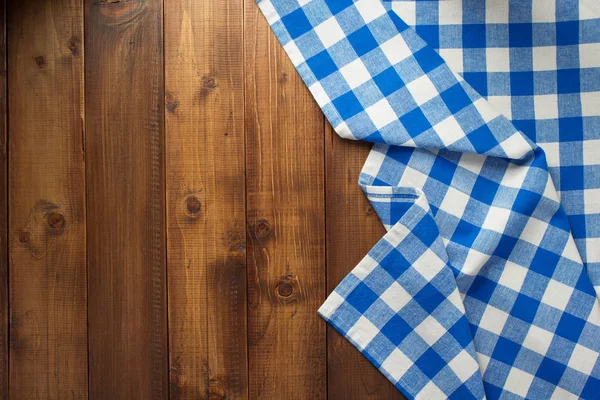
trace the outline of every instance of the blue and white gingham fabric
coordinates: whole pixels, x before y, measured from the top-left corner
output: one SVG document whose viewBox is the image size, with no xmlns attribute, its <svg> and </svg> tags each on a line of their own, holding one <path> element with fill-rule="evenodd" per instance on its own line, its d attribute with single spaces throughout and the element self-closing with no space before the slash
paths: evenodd
<svg viewBox="0 0 600 400">
<path fill-rule="evenodd" d="M 319 310 L 319 314 L 347 338 L 409 398 L 426 399 L 600 399 L 600 307 L 596 292 L 600 287 L 600 2 L 591 0 L 257 0 L 260 8 L 320 107 L 341 137 L 375 143 L 358 180 L 388 232 L 343 280 Z"/>
</svg>

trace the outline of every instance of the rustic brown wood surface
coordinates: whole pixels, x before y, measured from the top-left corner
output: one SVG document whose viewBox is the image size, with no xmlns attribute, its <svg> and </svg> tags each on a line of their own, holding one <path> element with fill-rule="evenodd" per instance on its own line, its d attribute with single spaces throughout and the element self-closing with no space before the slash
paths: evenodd
<svg viewBox="0 0 600 400">
<path fill-rule="evenodd" d="M 167 368 L 166 254 L 164 154 L 163 59 L 163 0 L 119 2 L 93 0 L 86 2 L 85 58 L 86 76 L 86 159 L 88 230 L 88 296 L 90 397 L 94 399 L 122 398 L 161 399 L 168 395 Z"/>
<path fill-rule="evenodd" d="M 247 2 L 245 32 L 246 98 L 246 152 L 248 248 L 248 334 L 249 356 L 249 393 L 251 398 L 284 399 L 321 399 L 326 397 L 326 328 L 315 311 L 325 299 L 326 280 L 325 257 L 324 153 L 324 117 L 270 29 L 262 14 L 253 2 Z"/>
<path fill-rule="evenodd" d="M 399 393 L 356 349 L 320 319 L 316 312 L 326 297 L 383 234 L 383 228 L 356 183 L 370 146 L 337 138 L 261 14 L 254 0 L 178 0 L 0 0 L 0 351 L 0 399 L 128 399 L 402 399 Z"/>
<path fill-rule="evenodd" d="M 6 400 L 8 397 L 8 367 L 9 363 L 8 342 L 8 231 L 8 208 L 7 187 L 8 183 L 7 166 L 7 108 L 6 55 L 6 4 L 5 0 L 1 0 L 0 3 L 0 400 Z"/>
<path fill-rule="evenodd" d="M 170 393 L 172 399 L 223 398 L 247 398 L 246 281 L 244 126 L 243 5 L 242 0 L 216 1 L 185 0 L 176 2 L 165 8 L 165 81 L 166 95 L 168 263 L 169 303 Z"/>
<path fill-rule="evenodd" d="M 86 231 L 83 132 L 84 77 L 82 52 L 83 26 L 83 9 L 76 0 L 59 0 L 48 2 L 9 0 L 7 7 L 8 76 L 9 222 L 9 313 L 10 333 L 9 395 L 13 399 L 82 398 L 87 395 L 86 271 Z"/>
</svg>

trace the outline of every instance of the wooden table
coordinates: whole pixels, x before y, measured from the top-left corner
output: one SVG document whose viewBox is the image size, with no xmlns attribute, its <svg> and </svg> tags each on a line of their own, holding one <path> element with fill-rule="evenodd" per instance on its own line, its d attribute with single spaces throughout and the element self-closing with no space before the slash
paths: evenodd
<svg viewBox="0 0 600 400">
<path fill-rule="evenodd" d="M 1 99 L 0 228 L 0 399 L 35 399 L 398 399 L 402 396 L 353 347 L 318 317 L 316 311 L 327 295 L 383 234 L 383 228 L 355 182 L 370 146 L 337 138 L 252 0 L 53 0 L 2 0 Z"/>
</svg>

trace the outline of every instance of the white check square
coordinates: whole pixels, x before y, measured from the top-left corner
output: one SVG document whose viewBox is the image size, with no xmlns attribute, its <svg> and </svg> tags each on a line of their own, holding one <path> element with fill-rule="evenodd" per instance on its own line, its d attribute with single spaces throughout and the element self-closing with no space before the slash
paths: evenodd
<svg viewBox="0 0 600 400">
<path fill-rule="evenodd" d="M 537 95 L 533 96 L 534 104 L 534 111 L 536 119 L 554 119 L 558 118 L 559 114 L 558 109 L 558 95 L 554 94 L 549 94 L 545 95 Z"/>
<path fill-rule="evenodd" d="M 447 331 L 434 317 L 429 316 L 424 320 L 415 328 L 415 332 L 430 346 L 436 343 Z"/>
<path fill-rule="evenodd" d="M 450 186 L 440 206 L 440 209 L 460 219 L 463 215 L 470 197 L 464 193 Z"/>
<path fill-rule="evenodd" d="M 600 261 L 600 238 L 587 238 L 586 240 L 587 256 L 587 261 L 591 263 L 599 263 Z"/>
<path fill-rule="evenodd" d="M 509 19 L 509 1 L 492 1 L 485 4 L 486 16 L 486 23 L 491 24 L 495 23 L 504 24 L 508 23 Z"/>
<path fill-rule="evenodd" d="M 391 353 L 382 364 L 382 368 L 397 382 L 402 378 L 408 370 L 412 367 L 413 363 L 403 352 L 396 348 Z"/>
<path fill-rule="evenodd" d="M 541 302 L 563 311 L 565 310 L 573 292 L 574 288 L 557 281 L 553 279 L 551 279 L 547 287 Z"/>
<path fill-rule="evenodd" d="M 465 134 L 463 130 L 458 123 L 454 116 L 451 115 L 444 120 L 433 126 L 434 131 L 438 134 L 444 145 L 448 146 L 454 143 L 465 136 Z"/>
<path fill-rule="evenodd" d="M 488 72 L 510 72 L 510 59 L 509 48 L 505 47 L 503 48 L 486 48 L 486 68 Z"/>
<path fill-rule="evenodd" d="M 545 234 L 548 229 L 548 224 L 535 218 L 530 217 L 527 222 L 526 226 L 520 236 L 520 239 L 524 240 L 537 246 L 540 244 Z"/>
<path fill-rule="evenodd" d="M 325 48 L 329 48 L 330 47 L 344 38 L 345 34 L 337 21 L 335 17 L 331 17 L 325 21 L 314 28 L 315 32 L 319 37 Z"/>
<path fill-rule="evenodd" d="M 453 71 L 460 73 L 464 72 L 464 68 L 463 51 L 462 49 L 439 49 L 438 52 L 439 54 Z"/>
<path fill-rule="evenodd" d="M 527 275 L 528 271 L 527 269 L 517 264 L 507 261 L 501 276 L 498 283 L 515 291 L 519 292 L 524 282 Z"/>
<path fill-rule="evenodd" d="M 514 159 L 519 159 L 521 158 L 532 150 L 532 148 L 525 138 L 524 134 L 520 132 L 515 133 L 502 142 L 501 141 L 500 145 L 508 157 Z"/>
<path fill-rule="evenodd" d="M 384 98 L 366 109 L 367 114 L 368 114 L 376 128 L 380 129 L 386 126 L 392 122 L 398 119 L 396 114 L 390 105 L 388 101 Z"/>
<path fill-rule="evenodd" d="M 587 43 L 585 44 L 579 44 L 580 55 L 580 68 L 595 68 L 600 67 L 600 43 Z"/>
<path fill-rule="evenodd" d="M 551 143 L 541 143 L 537 144 L 545 151 L 547 161 L 549 166 L 560 166 L 560 142 L 553 142 Z M 584 150 L 585 152 L 585 145 Z"/>
<path fill-rule="evenodd" d="M 390 3 L 392 9 L 404 22 L 410 26 L 416 25 L 416 2 L 412 1 L 404 1 L 400 2 L 398 1 L 394 1 Z"/>
<path fill-rule="evenodd" d="M 538 327 L 532 324 L 523 342 L 523 346 L 531 350 L 536 352 L 541 355 L 545 356 L 552 342 L 554 335 L 550 332 Z"/>
<path fill-rule="evenodd" d="M 360 350 L 363 350 L 373 339 L 379 332 L 379 329 L 365 317 L 361 316 L 348 332 L 348 336 L 357 345 Z"/>
<path fill-rule="evenodd" d="M 585 189 L 584 192 L 584 196 L 585 210 L 587 214 L 600 213 L 600 189 Z"/>
<path fill-rule="evenodd" d="M 557 53 L 556 46 L 539 46 L 537 47 L 533 47 L 533 71 L 557 71 Z"/>
<path fill-rule="evenodd" d="M 412 55 L 412 52 L 404 40 L 401 35 L 397 35 L 382 44 L 381 44 L 380 48 L 383 52 L 388 60 L 392 65 L 395 65 Z"/>
<path fill-rule="evenodd" d="M 488 305 L 485 310 L 479 324 L 480 327 L 498 335 L 500 335 L 504 327 L 509 316 L 507 313 L 490 305 Z"/>
<path fill-rule="evenodd" d="M 397 313 L 402 309 L 411 301 L 413 297 L 401 286 L 397 282 L 393 282 L 387 290 L 381 295 L 381 299 L 393 310 Z"/>
<path fill-rule="evenodd" d="M 597 150 L 600 149 L 600 138 L 595 140 L 590 140 L 586 141 L 583 147 L 583 165 L 593 165 L 600 164 L 600 151 Z M 600 201 L 600 198 L 596 197 L 596 201 Z"/>
<path fill-rule="evenodd" d="M 488 96 L 488 103 L 499 113 L 503 115 L 508 119 L 512 119 L 512 102 L 510 96 Z"/>
<path fill-rule="evenodd" d="M 448 398 L 448 396 L 442 392 L 438 386 L 434 382 L 430 380 L 423 388 L 419 393 L 417 398 L 421 399 L 434 400 L 444 400 Z"/>
<path fill-rule="evenodd" d="M 541 0 L 532 0 L 532 22 L 556 22 L 556 14 L 555 1 Z"/>
<path fill-rule="evenodd" d="M 504 389 L 509 391 L 520 396 L 527 398 L 527 394 L 533 382 L 534 376 L 528 373 L 517 368 L 511 368 L 510 372 L 504 385 Z"/>
<path fill-rule="evenodd" d="M 580 94 L 582 109 L 582 116 L 600 116 L 600 91 L 596 91 L 594 92 L 585 92 Z"/>
<path fill-rule="evenodd" d="M 382 3 L 378 1 L 373 2 L 372 0 L 359 0 L 354 3 L 354 5 L 359 12 L 362 17 L 367 24 L 385 14 L 386 11 Z"/>
<path fill-rule="evenodd" d="M 400 180 L 400 186 L 407 186 L 411 187 L 422 188 L 425 184 L 429 176 L 415 169 L 408 167 L 407 166 Z"/>
<path fill-rule="evenodd" d="M 413 266 L 418 273 L 427 281 L 432 281 L 434 277 L 438 275 L 447 264 L 439 258 L 432 250 L 428 248 L 414 263 Z"/>
<path fill-rule="evenodd" d="M 463 9 L 462 0 L 455 0 L 453 1 L 440 1 L 438 6 L 439 24 L 441 25 L 445 25 L 462 24 L 463 15 L 462 10 Z"/>
<path fill-rule="evenodd" d="M 462 273 L 473 276 L 477 274 L 490 258 L 490 255 L 483 253 L 471 248 L 469 250 L 463 266 L 461 270 Z"/>
<path fill-rule="evenodd" d="M 494 206 L 491 206 L 482 225 L 482 228 L 494 231 L 494 232 L 503 233 L 506 227 L 506 225 L 511 215 L 511 211 L 507 209 Z"/>
<path fill-rule="evenodd" d="M 598 358 L 598 352 L 592 350 L 578 344 L 576 344 L 569 361 L 568 366 L 586 375 L 591 375 Z"/>
<path fill-rule="evenodd" d="M 419 107 L 424 104 L 438 95 L 439 93 L 428 76 L 424 75 L 408 83 L 406 86 L 416 102 Z"/>
<path fill-rule="evenodd" d="M 450 361 L 449 365 L 453 371 L 459 378 L 461 382 L 465 382 L 475 373 L 479 370 L 479 366 L 477 362 L 466 350 L 462 350 L 455 358 Z"/>
<path fill-rule="evenodd" d="M 355 60 L 341 68 L 340 72 L 352 90 L 359 86 L 371 79 L 371 75 L 364 64 L 361 59 L 355 59 Z"/>
</svg>

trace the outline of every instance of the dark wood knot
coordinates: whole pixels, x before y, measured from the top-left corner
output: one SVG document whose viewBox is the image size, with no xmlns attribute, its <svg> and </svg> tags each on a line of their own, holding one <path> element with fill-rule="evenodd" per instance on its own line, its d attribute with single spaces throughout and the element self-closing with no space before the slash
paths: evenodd
<svg viewBox="0 0 600 400">
<path fill-rule="evenodd" d="M 36 64 L 39 68 L 43 68 L 45 64 L 45 60 L 43 56 L 38 56 L 35 58 L 35 62 Z"/>
<path fill-rule="evenodd" d="M 176 94 L 169 92 L 167 92 L 165 96 L 165 101 L 167 110 L 172 113 L 176 110 L 179 104 L 179 100 Z"/>
<path fill-rule="evenodd" d="M 78 57 L 80 54 L 80 43 L 81 43 L 80 39 L 76 37 L 72 37 L 69 42 L 69 43 L 68 47 L 71 53 L 74 57 Z"/>
<path fill-rule="evenodd" d="M 255 232 L 257 237 L 259 238 L 263 238 L 267 236 L 271 233 L 272 229 L 271 225 L 269 221 L 265 219 L 261 219 L 259 220 L 258 220 L 255 226 Z"/>
<path fill-rule="evenodd" d="M 23 244 L 28 244 L 31 240 L 31 236 L 30 232 L 25 231 L 21 231 L 23 232 L 20 232 L 18 238 L 19 238 L 19 242 Z"/>
<path fill-rule="evenodd" d="M 275 295 L 279 302 L 284 304 L 291 303 L 300 299 L 301 299 L 301 293 L 302 293 L 299 280 L 297 275 L 292 274 L 288 274 L 282 277 L 281 276 L 274 289 L 275 291 Z"/>
<path fill-rule="evenodd" d="M 66 224 L 65 218 L 63 214 L 58 212 L 52 212 L 47 215 L 47 222 L 50 229 L 57 233 L 65 231 L 64 230 L 64 228 Z"/>
<path fill-rule="evenodd" d="M 210 75 L 204 75 L 202 78 L 202 86 L 200 89 L 200 96 L 203 98 L 208 96 L 212 90 L 216 89 L 219 85 L 214 76 Z"/>
<path fill-rule="evenodd" d="M 278 294 L 283 297 L 288 297 L 292 295 L 293 291 L 293 287 L 290 283 L 286 282 L 280 282 L 277 288 Z"/>
<path fill-rule="evenodd" d="M 202 208 L 200 200 L 195 196 L 191 195 L 186 198 L 186 205 L 187 215 L 191 218 L 197 218 L 201 212 L 201 208 Z"/>
</svg>

